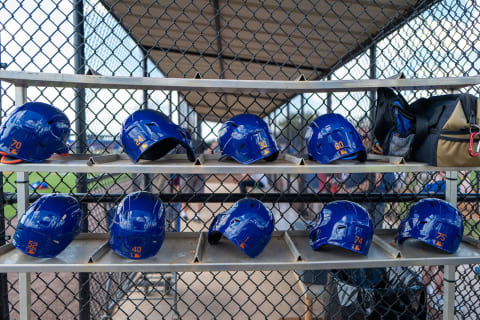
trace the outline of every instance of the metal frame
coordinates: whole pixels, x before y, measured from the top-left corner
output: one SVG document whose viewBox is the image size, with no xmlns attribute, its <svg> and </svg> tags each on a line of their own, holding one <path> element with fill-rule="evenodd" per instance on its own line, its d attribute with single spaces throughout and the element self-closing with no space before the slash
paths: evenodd
<svg viewBox="0 0 480 320">
<path fill-rule="evenodd" d="M 394 87 L 400 90 L 439 89 L 456 89 L 480 84 L 480 76 L 464 77 L 459 77 L 404 79 L 376 79 L 354 80 L 306 81 L 245 80 L 209 79 L 165 78 L 85 75 L 13 71 L 0 70 L 0 79 L 18 86 L 34 86 L 57 87 L 125 89 L 154 90 L 177 90 L 182 91 L 242 93 L 262 92 L 275 93 L 300 93 L 366 91 L 381 88 L 387 88 Z"/>
<path fill-rule="evenodd" d="M 31 274 L 29 273 L 20 272 L 19 275 L 19 285 L 18 283 L 19 290 L 20 320 L 31 320 Z M 29 172 L 17 172 L 17 212 L 17 216 L 19 220 L 23 214 L 27 209 L 29 205 Z M 16 106 L 22 106 L 26 101 L 26 87 L 15 87 L 15 102 Z"/>
<path fill-rule="evenodd" d="M 444 301 L 443 320 L 453 320 L 455 316 L 455 279 L 456 265 L 450 263 L 444 265 Z M 446 200 L 454 206 L 457 207 L 457 185 L 458 171 L 446 171 Z"/>
<path fill-rule="evenodd" d="M 480 249 L 464 242 L 456 254 L 448 256 L 423 247 L 418 243 L 406 244 L 396 248 L 385 247 L 392 243 L 394 235 L 387 232 L 380 234 L 373 243 L 368 257 L 359 256 L 347 251 L 314 252 L 309 248 L 307 233 L 295 232 L 277 233 L 261 257 L 254 260 L 241 256 L 230 243 L 224 240 L 220 246 L 204 246 L 204 236 L 200 237 L 197 233 L 170 233 L 162 249 L 166 251 L 170 248 L 175 257 L 169 254 L 154 257 L 147 261 L 132 262 L 118 257 L 105 246 L 106 235 L 90 235 L 79 238 L 57 258 L 40 262 L 15 251 L 11 245 L 1 247 L 0 270 L 19 273 L 20 319 L 31 319 L 31 292 L 29 271 L 71 271 L 75 272 L 122 271 L 161 271 L 274 270 L 331 269 L 359 267 L 445 265 L 445 296 L 444 319 L 453 319 L 455 292 L 454 282 L 456 265 L 480 263 Z M 329 165 L 321 165 L 307 161 L 296 162 L 285 158 L 273 164 L 259 164 L 244 166 L 207 157 L 192 164 L 176 157 L 161 161 L 147 162 L 134 165 L 124 158 L 117 157 L 102 161 L 91 161 L 90 157 L 80 156 L 70 156 L 64 160 L 56 159 L 37 164 L 0 165 L 1 171 L 17 171 L 17 200 L 19 218 L 29 205 L 28 171 L 58 172 L 151 173 L 190 173 L 194 174 L 209 173 L 282 173 L 286 174 L 352 172 L 390 172 L 447 171 L 446 200 L 455 204 L 457 196 L 457 168 L 434 167 L 420 163 L 403 164 L 386 159 L 381 162 L 370 161 L 364 164 L 351 162 Z M 460 78 L 363 80 L 335 81 L 261 81 L 146 78 L 90 76 L 0 71 L 0 79 L 15 83 L 16 105 L 26 102 L 26 87 L 30 85 L 87 88 L 122 88 L 152 90 L 164 89 L 169 90 L 225 91 L 322 92 L 365 90 L 381 87 L 396 87 L 402 89 L 455 88 L 480 84 L 480 76 Z M 179 247 L 191 248 L 179 251 Z"/>
<path fill-rule="evenodd" d="M 305 160 L 301 161 L 303 165 L 285 159 L 279 159 L 274 162 L 260 162 L 248 165 L 243 165 L 233 161 L 221 161 L 204 156 L 205 161 L 189 162 L 184 155 L 179 154 L 154 161 L 141 161 L 135 165 L 126 156 L 112 157 L 110 161 L 103 161 L 92 163 L 89 156 L 81 155 L 71 155 L 61 158 L 53 157 L 49 160 L 39 163 L 0 164 L 0 171 L 53 172 L 98 173 L 164 173 L 193 174 L 240 174 L 255 173 L 272 174 L 276 173 L 291 174 L 326 173 L 365 173 L 388 172 L 422 172 L 460 170 L 472 170 L 476 168 L 438 167 L 432 166 L 424 163 L 412 162 L 402 164 L 398 163 L 390 163 L 385 160 L 370 160 L 362 163 L 352 160 L 339 161 L 335 163 L 323 165 L 313 161 Z"/>
<path fill-rule="evenodd" d="M 56 258 L 48 259 L 38 259 L 25 255 L 17 250 L 10 244 L 0 247 L 0 272 L 26 272 L 30 271 L 43 272 L 188 272 L 215 271 L 260 271 L 283 270 L 318 270 L 360 268 L 437 265 L 451 265 L 455 271 L 455 264 L 480 264 L 480 249 L 466 241 L 462 242 L 456 254 L 447 255 L 426 245 L 419 241 L 411 239 L 401 245 L 395 244 L 396 232 L 386 229 L 377 231 L 367 257 L 350 251 L 336 248 L 314 251 L 310 248 L 308 231 L 275 231 L 269 243 L 262 253 L 253 260 L 247 256 L 226 239 L 222 239 L 218 245 L 206 244 L 206 233 L 190 232 L 168 232 L 160 251 L 156 256 L 143 260 L 131 260 L 123 258 L 112 251 L 107 244 L 108 234 L 82 234 Z M 447 275 L 446 279 L 453 280 Z"/>
<path fill-rule="evenodd" d="M 6 273 L 0 273 L 0 320 L 7 320 L 10 318 L 9 314 L 8 291 L 8 279 Z M 4 195 L 3 188 L 1 188 L 0 193 L 2 197 L 0 200 L 0 245 L 4 245 L 6 242 L 4 209 Z M 0 68 L 6 68 L 6 63 L 2 63 L 1 52 L 0 53 Z M 4 177 L 3 172 L 0 172 L 0 180 L 3 181 Z M 0 98 L 0 110 L 2 110 L 2 102 Z M 1 35 L 0 37 L 0 48 L 1 46 Z M 0 94 L 4 94 L 2 93 L 0 87 Z M 0 120 L 2 118 L 0 113 Z"/>
</svg>

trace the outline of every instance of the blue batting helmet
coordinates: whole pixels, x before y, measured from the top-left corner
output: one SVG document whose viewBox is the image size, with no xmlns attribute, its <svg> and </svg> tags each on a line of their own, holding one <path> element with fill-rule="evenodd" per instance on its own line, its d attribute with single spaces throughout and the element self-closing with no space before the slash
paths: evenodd
<svg viewBox="0 0 480 320">
<path fill-rule="evenodd" d="M 260 200 L 246 198 L 238 201 L 227 211 L 216 216 L 209 228 L 208 235 L 208 240 L 210 244 L 214 244 L 218 243 L 223 235 L 250 257 L 253 258 L 260 254 L 267 245 L 270 240 L 274 227 L 274 219 L 272 214 Z"/>
<path fill-rule="evenodd" d="M 438 248 L 449 253 L 455 253 L 459 246 L 463 236 L 464 227 L 462 217 L 458 209 L 447 202 L 439 199 L 429 199 L 421 200 L 412 206 L 407 217 L 401 222 L 398 231 L 398 242 L 401 243 L 408 238 L 414 238 L 430 245 Z"/>
<path fill-rule="evenodd" d="M 191 138 L 188 132 L 184 129 L 170 121 L 164 114 L 158 111 L 145 109 L 136 111 L 126 119 L 122 125 L 121 142 L 125 151 L 134 163 L 138 162 L 140 159 L 151 160 L 159 159 L 168 153 L 178 145 L 180 145 L 186 149 L 188 159 L 193 162 L 195 161 L 195 155 L 191 143 Z"/>
<path fill-rule="evenodd" d="M 29 102 L 17 108 L 6 120 L 2 125 L 0 129 L 0 152 L 3 156 L 1 160 L 2 163 L 16 163 L 24 161 L 31 162 L 41 162 L 48 158 L 55 153 L 65 155 L 68 151 L 68 147 L 66 143 L 70 130 L 70 123 L 66 115 L 58 109 L 48 104 L 37 102 Z M 5 157 L 11 157 L 16 160 L 9 160 Z"/>
<path fill-rule="evenodd" d="M 369 249 L 373 236 L 374 229 L 372 221 L 367 211 L 361 206 L 355 203 L 348 201 L 335 201 L 327 204 L 321 211 L 317 221 L 310 234 L 310 245 L 314 251 L 325 245 L 335 245 L 364 255 L 368 254 Z"/>
<path fill-rule="evenodd" d="M 54 257 L 64 250 L 73 240 L 77 236 L 80 231 L 82 216 L 82 210 L 78 201 L 74 198 L 68 195 L 62 194 L 49 194 L 43 196 L 32 204 L 21 217 L 19 222 L 13 239 L 13 243 L 16 248 L 28 255 L 41 258 L 50 258 Z"/>
<path fill-rule="evenodd" d="M 258 116 L 250 114 L 242 114 L 233 117 L 223 124 L 219 132 L 219 145 L 223 157 L 230 157 L 243 164 L 250 164 L 262 159 L 269 161 L 274 161 L 278 156 L 278 151 L 275 140 L 269 131 L 267 124 Z"/>
<path fill-rule="evenodd" d="M 163 243 L 165 236 L 165 211 L 160 199 L 153 194 L 148 192 L 136 192 L 130 194 L 123 199 L 117 208 L 110 229 L 110 246 L 116 253 L 126 258 L 133 259 L 144 259 L 156 255 Z"/>
<path fill-rule="evenodd" d="M 308 150 L 310 157 L 319 162 L 325 164 L 341 159 L 356 159 L 362 162 L 366 160 L 366 151 L 361 139 L 360 135 L 351 123 L 347 121 L 344 117 L 338 114 L 326 114 L 317 118 L 307 127 L 306 136 L 306 141 Z"/>
</svg>

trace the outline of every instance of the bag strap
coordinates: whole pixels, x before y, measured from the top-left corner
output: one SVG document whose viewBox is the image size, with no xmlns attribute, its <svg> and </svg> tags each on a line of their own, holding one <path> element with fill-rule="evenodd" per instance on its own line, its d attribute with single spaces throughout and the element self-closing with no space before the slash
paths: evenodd
<svg viewBox="0 0 480 320">
<path fill-rule="evenodd" d="M 465 93 L 459 95 L 459 99 L 462 105 L 463 110 L 468 124 L 472 125 L 476 124 L 476 97 L 470 94 Z"/>
<path fill-rule="evenodd" d="M 412 148 L 417 149 L 423 141 L 424 141 L 428 134 L 429 125 L 429 121 L 425 114 L 426 113 L 421 112 L 425 106 L 426 99 L 421 98 L 413 103 L 412 106 L 413 110 L 416 115 L 415 128 L 415 135 L 412 142 Z"/>
</svg>

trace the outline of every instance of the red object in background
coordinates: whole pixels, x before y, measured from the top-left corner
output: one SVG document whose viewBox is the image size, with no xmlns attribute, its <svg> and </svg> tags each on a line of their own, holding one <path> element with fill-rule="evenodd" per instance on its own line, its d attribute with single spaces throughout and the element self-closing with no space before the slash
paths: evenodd
<svg viewBox="0 0 480 320">
<path fill-rule="evenodd" d="M 338 191 L 338 186 L 335 182 L 334 184 L 331 184 L 330 189 L 331 193 L 337 193 Z"/>
<path fill-rule="evenodd" d="M 321 173 L 316 176 L 318 176 L 319 184 L 319 192 L 322 193 L 328 193 L 328 192 L 332 193 L 336 193 L 339 191 L 339 187 L 332 175 L 330 174 Z"/>
<path fill-rule="evenodd" d="M 42 182 L 39 186 L 38 189 L 48 189 L 49 187 L 49 186 L 46 182 Z"/>
</svg>

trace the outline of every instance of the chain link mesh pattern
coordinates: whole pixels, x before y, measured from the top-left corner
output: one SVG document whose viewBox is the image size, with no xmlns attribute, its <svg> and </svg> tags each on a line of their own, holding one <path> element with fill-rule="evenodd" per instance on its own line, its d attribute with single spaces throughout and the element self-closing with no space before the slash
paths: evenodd
<svg viewBox="0 0 480 320">
<path fill-rule="evenodd" d="M 11 70 L 72 73 L 87 72 L 102 75 L 273 80 L 318 79 L 361 79 L 390 77 L 402 72 L 409 78 L 478 75 L 480 50 L 475 44 L 479 32 L 480 12 L 474 1 L 463 0 L 425 1 L 266 1 L 256 4 L 239 1 L 144 1 L 140 0 L 30 1 L 6 0 L 0 6 L 1 61 Z M 271 272 L 136 273 L 32 273 L 32 309 L 34 318 L 45 319 L 70 318 L 92 319 L 199 318 L 304 318 L 309 312 L 324 319 L 375 316 L 386 319 L 411 318 L 408 310 L 394 309 L 403 298 L 399 289 L 390 297 L 381 286 L 372 291 L 362 288 L 362 283 L 352 284 L 334 272 Z M 128 90 L 85 89 L 85 111 L 77 107 L 83 96 L 75 89 L 30 87 L 27 100 L 48 102 L 64 110 L 72 123 L 71 150 L 83 150 L 88 153 L 121 153 L 119 134 L 122 121 L 139 107 L 160 110 L 192 133 L 197 154 L 216 151 L 215 141 L 221 124 L 232 116 L 244 112 L 258 114 L 267 121 L 283 152 L 305 156 L 304 130 L 310 121 L 321 114 L 335 112 L 345 115 L 367 140 L 371 126 L 375 92 L 289 95 L 264 93 L 248 95 Z M 31 173 L 30 182 L 47 182 L 47 190 L 31 189 L 32 200 L 45 192 L 83 193 L 79 197 L 88 210 L 88 232 L 108 232 L 108 211 L 124 196 L 135 190 L 150 190 L 166 198 L 170 231 L 205 231 L 215 216 L 244 196 L 240 186 L 248 177 L 237 175 L 88 175 Z M 306 229 L 316 217 L 324 203 L 336 199 L 349 199 L 363 204 L 372 215 L 377 228 L 396 228 L 414 202 L 425 195 L 422 191 L 427 183 L 445 181 L 445 172 L 427 173 L 304 175 L 267 175 L 264 184 L 247 190 L 248 194 L 261 200 L 274 212 L 277 230 Z M 400 284 L 390 279 L 406 279 L 420 288 L 416 302 L 433 319 L 440 319 L 443 306 L 442 266 L 419 268 L 385 269 L 390 287 L 401 288 Z M 478 265 L 463 265 L 457 267 L 456 318 L 478 319 L 479 302 L 474 293 L 478 291 Z M 465 219 L 466 234 L 479 239 L 479 179 L 476 171 L 459 173 L 459 207 Z M 17 224 L 14 200 L 16 173 L 3 173 L 5 230 L 9 242 Z M 18 319 L 18 275 L 12 273 L 7 276 L 9 319 Z M 2 118 L 10 114 L 14 105 L 13 87 L 2 82 L 1 91 Z M 403 91 L 409 101 L 443 91 Z M 479 96 L 479 87 L 468 91 Z M 444 199 L 444 193 L 429 194 Z"/>
</svg>

